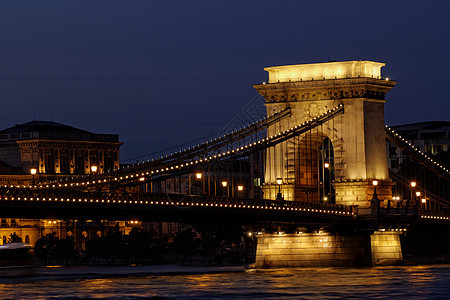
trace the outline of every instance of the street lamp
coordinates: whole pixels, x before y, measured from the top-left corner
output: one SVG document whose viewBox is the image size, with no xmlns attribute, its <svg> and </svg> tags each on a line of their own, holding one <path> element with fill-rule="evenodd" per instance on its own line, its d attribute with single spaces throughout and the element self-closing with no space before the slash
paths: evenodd
<svg viewBox="0 0 450 300">
<path fill-rule="evenodd" d="M 30 172 L 32 176 L 32 184 L 35 185 L 35 176 L 37 172 L 37 169 L 36 168 L 32 168 L 30 171 Z"/>
<path fill-rule="evenodd" d="M 374 186 L 374 190 L 373 197 L 371 201 L 371 210 L 372 214 L 378 214 L 380 205 L 380 202 L 378 198 L 376 190 L 376 186 L 378 185 L 378 181 L 373 179 L 372 184 Z"/>
<path fill-rule="evenodd" d="M 410 193 L 410 198 L 407 202 L 407 208 L 409 205 L 411 200 L 412 202 L 413 198 L 413 191 L 417 184 L 415 181 L 411 181 L 410 184 L 412 189 Z"/>
<path fill-rule="evenodd" d="M 99 168 L 95 165 L 91 166 L 91 171 L 92 173 L 96 173 L 98 169 Z"/>
<path fill-rule="evenodd" d="M 427 199 L 426 198 L 422 198 L 421 200 L 423 209 L 426 210 L 427 208 Z"/>
<path fill-rule="evenodd" d="M 327 162 L 324 163 L 324 168 L 329 168 L 330 164 Z"/>
<path fill-rule="evenodd" d="M 201 184 L 202 194 L 205 194 L 205 187 L 203 178 L 203 174 L 200 172 L 196 172 L 195 175 L 196 180 L 200 181 L 201 179 Z"/>
<path fill-rule="evenodd" d="M 239 194 L 240 197 L 242 197 L 242 192 L 244 188 L 243 185 L 238 185 L 237 187 Z"/>
<path fill-rule="evenodd" d="M 226 193 L 225 192 L 223 194 L 225 195 L 226 194 L 228 198 L 229 194 L 228 193 L 228 187 L 227 189 L 228 185 L 228 182 L 226 181 L 222 181 L 221 184 L 223 188 L 224 191 L 225 189 Z"/>
<path fill-rule="evenodd" d="M 283 197 L 281 193 L 282 178 L 278 178 L 277 177 L 276 182 L 278 186 L 278 193 L 276 199 L 277 200 L 283 200 Z"/>
</svg>

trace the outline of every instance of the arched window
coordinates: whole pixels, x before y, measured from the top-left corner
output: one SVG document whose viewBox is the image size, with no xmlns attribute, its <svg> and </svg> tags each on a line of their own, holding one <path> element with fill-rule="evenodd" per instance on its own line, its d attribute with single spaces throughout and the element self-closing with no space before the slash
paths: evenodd
<svg viewBox="0 0 450 300">
<path fill-rule="evenodd" d="M 4 234 L 3 239 L 3 245 L 6 244 L 7 240 L 7 238 Z"/>
<path fill-rule="evenodd" d="M 26 244 L 30 244 L 30 239 L 29 235 L 26 235 L 25 238 L 25 242 Z"/>
<path fill-rule="evenodd" d="M 331 203 L 335 203 L 335 192 L 334 188 L 332 184 L 334 181 L 334 151 L 332 143 L 330 139 L 327 136 L 322 142 L 319 151 L 319 172 L 320 202 Z"/>
</svg>

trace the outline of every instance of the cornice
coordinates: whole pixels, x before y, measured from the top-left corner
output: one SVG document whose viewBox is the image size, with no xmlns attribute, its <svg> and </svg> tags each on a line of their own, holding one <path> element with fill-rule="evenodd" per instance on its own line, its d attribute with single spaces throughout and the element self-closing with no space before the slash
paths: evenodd
<svg viewBox="0 0 450 300">
<path fill-rule="evenodd" d="M 120 142 L 107 142 L 85 141 L 76 141 L 60 140 L 38 139 L 31 139 L 29 140 L 22 140 L 16 142 L 22 147 L 34 147 L 32 146 L 39 147 L 50 147 L 59 148 L 63 147 L 80 148 L 90 147 L 105 148 L 119 147 L 124 143 Z"/>
<path fill-rule="evenodd" d="M 371 78 L 350 78 L 346 79 L 336 79 L 301 81 L 293 82 L 271 83 L 253 85 L 256 90 L 266 99 L 266 103 L 289 102 L 324 100 L 339 100 L 355 98 L 362 98 L 378 100 L 384 100 L 386 93 L 397 83 L 395 81 Z"/>
</svg>

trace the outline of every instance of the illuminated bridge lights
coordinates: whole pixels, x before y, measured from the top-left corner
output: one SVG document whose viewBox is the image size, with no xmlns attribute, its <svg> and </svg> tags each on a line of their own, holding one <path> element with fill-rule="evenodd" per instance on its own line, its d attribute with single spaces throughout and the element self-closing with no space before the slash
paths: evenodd
<svg viewBox="0 0 450 300">
<path fill-rule="evenodd" d="M 393 134 L 410 146 L 410 148 L 432 163 L 437 166 L 441 169 L 445 171 L 450 174 L 450 171 L 448 170 L 432 159 L 410 143 L 410 142 L 406 140 L 393 130 L 387 125 L 385 125 L 386 129 L 387 129 Z"/>
<path fill-rule="evenodd" d="M 340 105 L 321 114 L 321 115 L 311 119 L 308 121 L 304 122 L 300 125 L 294 126 L 279 133 L 274 136 L 273 135 L 269 138 L 264 138 L 261 140 L 241 147 L 236 149 L 232 149 L 231 151 L 223 152 L 222 156 L 230 155 L 230 154 L 238 152 L 238 151 L 251 148 L 263 142 L 267 142 L 275 138 L 300 127 L 306 124 L 308 124 L 326 115 L 335 111 L 339 108 L 344 106 L 341 103 Z M 167 171 L 174 169 L 174 165 L 168 167 L 155 170 L 151 170 L 150 173 L 151 174 Z M 167 158 L 172 156 L 178 153 L 182 153 L 190 149 L 185 148 L 185 149 L 181 151 L 177 151 L 165 156 Z M 228 133 L 218 139 L 224 139 L 227 137 L 231 137 L 233 133 Z M 214 155 L 214 157 L 211 156 L 203 159 L 206 161 L 214 159 L 212 158 L 217 158 L 217 155 Z M 215 140 L 211 140 L 208 142 L 202 143 L 202 145 L 207 145 Z M 125 176 L 126 179 L 135 177 L 133 175 Z M 199 164 L 199 161 L 195 159 L 195 164 Z M 189 162 L 185 165 L 180 167 L 187 167 Z M 192 160 L 189 165 L 193 165 L 194 163 Z M 121 170 L 127 169 L 125 167 L 118 169 Z M 114 179 L 115 181 L 119 180 L 115 176 Z M 103 182 L 107 182 L 108 180 L 104 179 L 103 178 Z M 83 182 L 80 184 L 84 185 L 87 184 Z M 101 179 L 96 182 L 101 183 Z M 247 128 L 251 125 L 249 125 L 243 128 Z M 136 174 L 136 177 L 139 177 L 139 174 Z M 123 177 L 120 177 L 120 180 L 123 180 Z M 218 157 L 222 157 L 219 153 Z M 201 158 L 200 162 L 204 162 Z M 165 158 L 162 155 L 161 158 Z M 113 179 L 109 179 L 109 180 L 113 180 Z M 149 172 L 146 173 L 149 174 Z M 75 184 L 78 185 L 78 183 Z M 82 176 L 85 177 L 87 176 Z"/>
</svg>

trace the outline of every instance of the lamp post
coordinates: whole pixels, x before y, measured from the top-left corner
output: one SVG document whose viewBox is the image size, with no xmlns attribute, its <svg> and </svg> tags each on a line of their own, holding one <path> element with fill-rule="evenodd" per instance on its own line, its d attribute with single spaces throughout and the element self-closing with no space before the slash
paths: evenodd
<svg viewBox="0 0 450 300">
<path fill-rule="evenodd" d="M 91 166 L 91 173 L 95 174 L 97 172 L 98 168 L 96 165 L 92 165 L 94 166 Z"/>
<path fill-rule="evenodd" d="M 393 199 L 394 200 L 396 201 L 394 202 L 396 205 L 396 213 L 399 214 L 400 208 L 400 197 L 398 196 L 394 196 Z"/>
<path fill-rule="evenodd" d="M 278 178 L 277 177 L 276 182 L 278 186 L 278 191 L 277 195 L 276 200 L 283 200 L 283 197 L 281 191 L 281 186 L 283 182 L 282 183 L 282 178 Z"/>
<path fill-rule="evenodd" d="M 427 201 L 426 198 L 422 198 L 421 200 L 422 204 L 424 210 L 426 210 L 426 205 Z"/>
<path fill-rule="evenodd" d="M 203 195 L 204 193 L 204 189 L 203 178 L 203 174 L 200 172 L 196 172 L 195 174 L 195 178 L 200 181 L 201 179 L 202 193 Z"/>
<path fill-rule="evenodd" d="M 406 209 L 407 210 L 410 204 L 410 201 L 413 200 L 413 192 L 417 184 L 415 181 L 411 181 L 410 184 L 411 188 L 410 195 L 409 199 L 407 200 Z"/>
<path fill-rule="evenodd" d="M 225 195 L 226 193 L 227 197 L 229 197 L 228 188 L 228 182 L 226 181 L 222 181 L 221 184 L 223 188 L 224 191 L 227 191 L 222 193 Z"/>
<path fill-rule="evenodd" d="M 36 168 L 32 168 L 30 171 L 30 172 L 32 176 L 32 184 L 35 185 L 35 176 L 37 172 L 37 169 Z"/>
<path fill-rule="evenodd" d="M 417 213 L 419 209 L 419 202 L 421 194 L 421 192 L 420 191 L 416 191 L 415 196 L 416 194 L 416 196 L 415 202 Z"/>
<path fill-rule="evenodd" d="M 373 179 L 372 184 L 374 187 L 374 191 L 373 196 L 371 202 L 371 210 L 372 214 L 379 214 L 380 202 L 378 198 L 376 190 L 376 186 L 378 185 L 378 181 Z"/>
<path fill-rule="evenodd" d="M 242 198 L 242 192 L 244 188 L 243 185 L 238 185 L 237 188 L 239 193 L 238 193 L 241 198 Z"/>
</svg>

